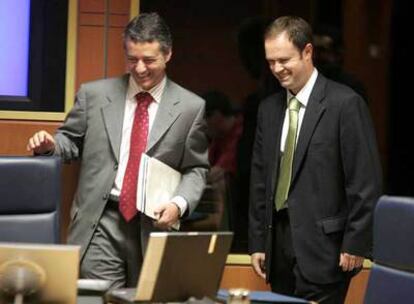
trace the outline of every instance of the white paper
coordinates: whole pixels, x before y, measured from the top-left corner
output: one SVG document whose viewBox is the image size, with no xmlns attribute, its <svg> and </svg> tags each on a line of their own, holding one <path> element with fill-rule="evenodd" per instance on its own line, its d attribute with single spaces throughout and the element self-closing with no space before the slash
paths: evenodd
<svg viewBox="0 0 414 304">
<path fill-rule="evenodd" d="M 158 217 L 154 214 L 154 210 L 160 205 L 171 201 L 175 194 L 175 192 L 181 180 L 181 173 L 162 162 L 145 154 L 142 154 L 138 179 L 137 194 L 137 209 L 141 212 L 154 219 Z M 179 229 L 179 222 L 172 228 Z"/>
</svg>

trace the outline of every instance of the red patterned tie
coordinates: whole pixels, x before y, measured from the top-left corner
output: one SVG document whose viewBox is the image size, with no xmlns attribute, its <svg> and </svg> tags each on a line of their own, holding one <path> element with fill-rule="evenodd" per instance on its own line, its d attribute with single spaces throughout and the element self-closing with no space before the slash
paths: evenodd
<svg viewBox="0 0 414 304">
<path fill-rule="evenodd" d="M 145 152 L 147 141 L 149 124 L 148 107 L 153 100 L 152 96 L 146 92 L 142 92 L 136 95 L 137 104 L 130 139 L 130 148 L 127 166 L 123 180 L 119 203 L 119 208 L 121 213 L 127 222 L 131 220 L 137 213 L 136 203 L 137 181 L 140 161 L 142 153 Z"/>
</svg>

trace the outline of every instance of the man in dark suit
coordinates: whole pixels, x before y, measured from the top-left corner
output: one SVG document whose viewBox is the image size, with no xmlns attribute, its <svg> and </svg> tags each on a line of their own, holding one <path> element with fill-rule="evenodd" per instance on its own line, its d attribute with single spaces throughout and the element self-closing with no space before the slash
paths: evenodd
<svg viewBox="0 0 414 304">
<path fill-rule="evenodd" d="M 264 36 L 266 57 L 272 72 L 285 90 L 263 100 L 259 109 L 252 163 L 251 192 L 249 223 L 249 251 L 252 256 L 252 265 L 256 273 L 270 282 L 273 291 L 302 297 L 322 303 L 343 303 L 351 276 L 361 268 L 365 257 L 369 257 L 372 243 L 372 213 L 381 190 L 381 172 L 374 131 L 366 104 L 353 90 L 326 78 L 315 69 L 312 61 L 313 51 L 311 27 L 302 19 L 297 17 L 279 17 L 267 29 Z"/>
<path fill-rule="evenodd" d="M 99 80 L 82 85 L 77 95 L 75 105 L 54 137 L 44 131 L 37 132 L 29 141 L 28 148 L 36 153 L 60 155 L 64 160 L 82 159 L 78 186 L 71 210 L 71 219 L 68 243 L 81 245 L 81 277 L 110 280 L 113 287 L 136 285 L 142 260 L 142 252 L 145 247 L 149 232 L 158 229 L 168 230 L 183 216 L 190 214 L 195 208 L 204 188 L 208 168 L 206 126 L 204 120 L 204 100 L 175 83 L 166 77 L 166 65 L 172 56 L 172 39 L 167 25 L 156 13 L 139 15 L 128 24 L 124 32 L 124 46 L 129 73 L 119 78 Z M 137 175 L 140 159 L 143 152 L 182 172 L 182 179 L 171 201 L 161 202 L 157 212 L 158 220 L 154 221 L 136 210 L 136 199 Z"/>
</svg>

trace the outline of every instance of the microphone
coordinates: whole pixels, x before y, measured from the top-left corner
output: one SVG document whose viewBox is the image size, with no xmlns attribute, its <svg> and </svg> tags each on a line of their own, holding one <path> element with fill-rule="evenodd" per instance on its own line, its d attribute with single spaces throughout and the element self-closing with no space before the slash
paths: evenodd
<svg viewBox="0 0 414 304">
<path fill-rule="evenodd" d="M 16 259 L 14 260 L 10 260 L 0 265 L 0 297 L 4 297 L 10 301 L 10 299 L 14 299 L 13 304 L 22 304 L 24 297 L 29 297 L 36 296 L 46 282 L 46 274 L 43 268 L 34 262 L 26 259 Z"/>
</svg>

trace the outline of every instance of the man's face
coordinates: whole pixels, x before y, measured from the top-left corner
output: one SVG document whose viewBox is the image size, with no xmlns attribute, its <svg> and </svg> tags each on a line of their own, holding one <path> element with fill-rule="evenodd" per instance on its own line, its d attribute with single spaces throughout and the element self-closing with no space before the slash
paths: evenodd
<svg viewBox="0 0 414 304">
<path fill-rule="evenodd" d="M 159 42 L 156 41 L 152 42 L 135 42 L 129 39 L 126 39 L 125 44 L 125 49 L 127 64 L 127 68 L 139 86 L 145 90 L 149 90 L 158 84 L 163 78 L 165 76 L 166 64 L 171 59 L 171 50 L 167 53 L 162 52 Z"/>
<path fill-rule="evenodd" d="M 273 74 L 278 80 L 280 82 L 281 86 L 289 90 L 294 94 L 298 93 L 306 83 L 310 76 L 313 70 L 312 55 L 312 44 L 307 44 L 302 52 L 299 51 L 288 38 L 287 33 L 281 33 L 279 36 L 265 39 L 265 48 L 266 58 L 269 64 L 269 66 Z"/>
</svg>

